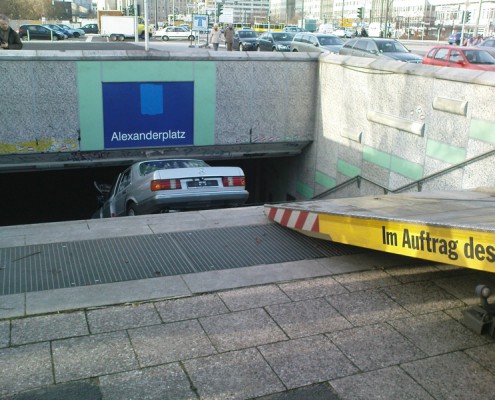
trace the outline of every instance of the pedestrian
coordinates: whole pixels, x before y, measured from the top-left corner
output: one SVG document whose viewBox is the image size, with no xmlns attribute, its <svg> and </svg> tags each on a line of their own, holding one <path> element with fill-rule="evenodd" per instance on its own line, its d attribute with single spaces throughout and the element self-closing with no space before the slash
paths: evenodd
<svg viewBox="0 0 495 400">
<path fill-rule="evenodd" d="M 368 34 L 365 28 L 363 27 L 362 26 L 361 33 L 361 37 L 368 37 Z"/>
<path fill-rule="evenodd" d="M 6 50 L 10 49 L 15 50 L 22 49 L 23 45 L 18 33 L 9 26 L 9 18 L 4 15 L 0 15 L 0 48 Z"/>
<path fill-rule="evenodd" d="M 210 34 L 210 42 L 212 43 L 214 51 L 218 51 L 218 49 L 222 34 L 219 28 L 217 23 L 216 22 L 213 26 L 213 28 Z"/>
<path fill-rule="evenodd" d="M 227 27 L 224 33 L 224 35 L 227 51 L 232 51 L 234 34 L 235 34 L 235 31 L 232 24 L 230 22 Z"/>
</svg>

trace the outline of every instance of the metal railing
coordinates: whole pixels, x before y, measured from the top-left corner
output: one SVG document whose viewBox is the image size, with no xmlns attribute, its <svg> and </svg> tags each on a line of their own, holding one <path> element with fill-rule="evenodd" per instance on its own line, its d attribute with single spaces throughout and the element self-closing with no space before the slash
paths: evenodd
<svg viewBox="0 0 495 400">
<path fill-rule="evenodd" d="M 495 155 L 495 150 L 492 150 L 442 170 L 436 172 L 432 174 L 407 184 L 395 189 L 388 188 L 368 178 L 358 175 L 327 190 L 313 197 L 312 200 L 320 199 L 338 191 L 355 183 L 357 183 L 358 188 L 360 187 L 362 180 L 368 182 L 384 190 L 384 194 L 393 193 L 399 193 L 416 186 L 418 193 L 422 191 L 423 184 L 427 181 L 429 181 L 469 165 Z"/>
</svg>

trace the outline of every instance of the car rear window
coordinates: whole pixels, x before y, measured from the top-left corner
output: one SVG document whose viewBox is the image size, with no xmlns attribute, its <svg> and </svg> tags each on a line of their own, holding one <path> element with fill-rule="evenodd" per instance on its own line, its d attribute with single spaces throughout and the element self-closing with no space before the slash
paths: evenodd
<svg viewBox="0 0 495 400">
<path fill-rule="evenodd" d="M 187 168 L 208 167 L 208 164 L 201 160 L 158 160 L 154 161 L 149 161 L 141 163 L 139 167 L 139 171 L 141 175 L 146 175 L 153 172 L 157 170 L 168 169 Z"/>
<path fill-rule="evenodd" d="M 239 37 L 244 38 L 248 38 L 255 37 L 253 38 L 257 37 L 256 33 L 253 31 L 239 31 Z"/>
</svg>

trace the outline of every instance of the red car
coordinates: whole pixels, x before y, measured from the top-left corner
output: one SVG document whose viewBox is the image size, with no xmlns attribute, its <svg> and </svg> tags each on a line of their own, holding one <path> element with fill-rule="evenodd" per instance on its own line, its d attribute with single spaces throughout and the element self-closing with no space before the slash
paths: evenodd
<svg viewBox="0 0 495 400">
<path fill-rule="evenodd" d="M 430 49 L 423 59 L 422 64 L 459 68 L 463 68 L 490 71 L 495 71 L 495 59 L 488 51 L 474 47 L 463 47 L 444 45 L 442 46 L 436 46 Z"/>
</svg>

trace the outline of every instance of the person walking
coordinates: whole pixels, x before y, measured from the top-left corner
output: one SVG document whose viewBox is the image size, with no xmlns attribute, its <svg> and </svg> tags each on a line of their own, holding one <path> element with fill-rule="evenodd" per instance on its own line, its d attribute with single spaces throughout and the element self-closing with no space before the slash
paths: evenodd
<svg viewBox="0 0 495 400">
<path fill-rule="evenodd" d="M 23 44 L 17 32 L 9 26 L 9 19 L 4 15 L 0 15 L 0 49 L 9 50 L 9 49 L 16 50 L 22 49 Z"/>
<path fill-rule="evenodd" d="M 216 22 L 213 26 L 213 28 L 210 34 L 210 43 L 212 43 L 214 51 L 218 51 L 218 49 L 222 34 L 219 28 L 217 23 Z"/>
<path fill-rule="evenodd" d="M 232 24 L 230 23 L 226 29 L 224 33 L 224 35 L 227 51 L 232 51 L 233 47 L 233 42 L 235 31 Z"/>
</svg>

